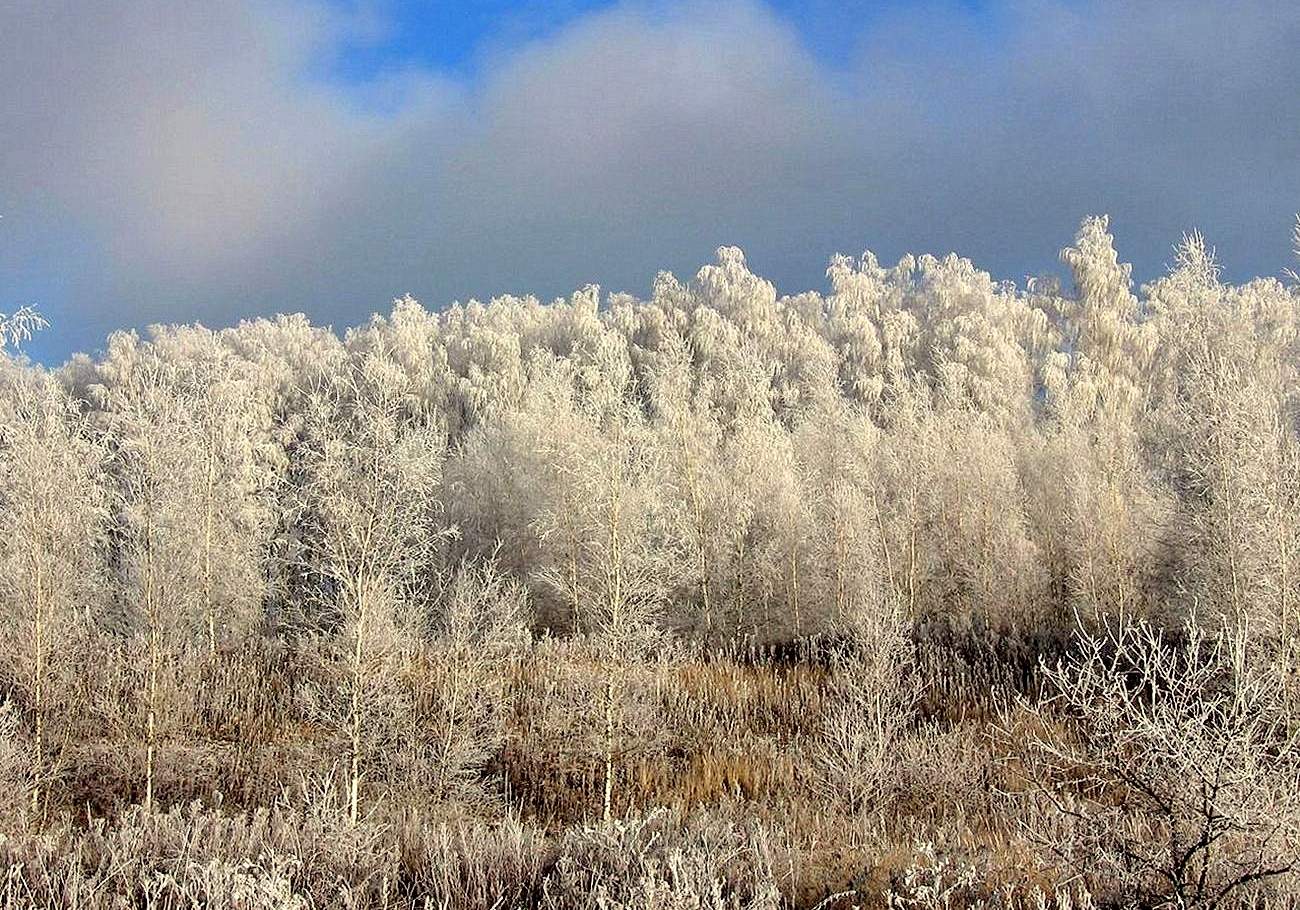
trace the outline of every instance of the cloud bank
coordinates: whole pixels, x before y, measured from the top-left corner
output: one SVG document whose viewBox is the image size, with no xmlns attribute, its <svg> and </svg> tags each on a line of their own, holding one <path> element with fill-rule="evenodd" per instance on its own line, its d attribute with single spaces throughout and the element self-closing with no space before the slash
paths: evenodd
<svg viewBox="0 0 1300 910">
<path fill-rule="evenodd" d="M 408 290 L 430 305 L 502 292 L 562 293 L 587 281 L 644 292 L 660 267 L 690 274 L 722 243 L 743 246 L 753 266 L 787 292 L 820 285 L 828 255 L 872 248 L 889 260 L 907 251 L 959 252 L 1003 278 L 1050 269 L 1082 214 L 1109 211 L 1123 253 L 1146 278 L 1159 274 L 1179 233 L 1196 225 L 1216 244 L 1229 276 L 1277 273 L 1290 262 L 1288 228 L 1300 203 L 1300 6 L 1290 2 L 1134 3 L 1103 0 L 1007 0 L 977 11 L 950 4 L 913 4 L 864 19 L 846 13 L 842 28 L 856 30 L 852 52 L 829 61 L 809 46 L 787 14 L 755 2 L 630 4 L 583 15 L 539 40 L 495 49 L 465 76 L 399 65 L 362 84 L 320 77 L 348 44 L 366 40 L 383 14 L 281 0 L 15 0 L 0 9 L 0 310 L 37 302 L 55 324 L 32 349 L 47 360 L 101 344 L 108 330 L 160 321 L 227 323 L 256 314 L 301 310 L 326 323 L 354 324 Z"/>
</svg>

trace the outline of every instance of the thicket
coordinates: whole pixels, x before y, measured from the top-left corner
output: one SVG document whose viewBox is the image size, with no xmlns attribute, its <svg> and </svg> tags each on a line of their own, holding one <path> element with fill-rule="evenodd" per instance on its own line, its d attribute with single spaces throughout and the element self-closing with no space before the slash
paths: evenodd
<svg viewBox="0 0 1300 910">
<path fill-rule="evenodd" d="M 1295 676 L 1300 588 L 1300 280 L 1227 284 L 1201 236 L 1184 237 L 1168 275 L 1135 292 L 1102 218 L 1088 218 L 1062 256 L 1073 282 L 999 283 L 960 257 L 833 258 L 827 292 L 781 296 L 729 247 L 686 284 L 663 272 L 646 301 L 587 287 L 565 300 L 504 297 L 430 313 L 409 297 L 343 337 L 292 315 L 217 330 L 177 325 L 111 336 L 105 353 L 48 370 L 11 355 L 0 359 L 0 774 L 0 906 L 487 907 L 1165 907 L 1291 906 L 1300 894 L 1300 717 Z M 11 347 L 40 323 L 24 310 L 0 332 Z"/>
</svg>

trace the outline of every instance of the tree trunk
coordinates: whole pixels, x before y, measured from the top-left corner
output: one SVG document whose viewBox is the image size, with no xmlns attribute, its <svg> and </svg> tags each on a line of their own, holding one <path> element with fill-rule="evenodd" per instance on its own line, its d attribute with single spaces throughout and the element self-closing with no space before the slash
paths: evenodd
<svg viewBox="0 0 1300 910">
<path fill-rule="evenodd" d="M 34 818 L 39 818 L 45 773 L 44 724 L 44 680 L 46 659 L 45 626 L 45 599 L 43 561 L 38 554 L 35 560 L 34 623 L 33 631 L 35 654 L 33 709 L 34 717 L 35 783 L 32 794 L 32 810 Z"/>
<path fill-rule="evenodd" d="M 156 714 L 159 666 L 159 648 L 157 630 L 155 625 L 150 631 L 148 694 L 148 702 L 146 728 L 146 744 L 147 748 L 146 765 L 146 791 L 144 807 L 147 812 L 152 810 L 156 753 Z"/>
<path fill-rule="evenodd" d="M 363 645 L 367 615 L 368 597 L 363 586 L 359 586 L 359 613 L 353 654 L 350 731 L 350 771 L 348 797 L 349 801 L 349 819 L 352 824 L 357 823 L 359 816 L 359 788 L 361 772 L 362 702 L 363 662 L 364 654 Z"/>
<path fill-rule="evenodd" d="M 796 539 L 791 548 L 790 555 L 790 596 L 795 622 L 795 638 L 801 637 L 802 629 L 798 583 L 798 543 Z"/>
<path fill-rule="evenodd" d="M 212 594 L 212 558 L 213 514 L 215 490 L 214 465 L 214 454 L 209 450 L 206 468 L 203 537 L 203 597 L 210 659 L 216 659 L 216 628 L 215 607 Z"/>
<path fill-rule="evenodd" d="M 612 665 L 608 672 L 605 689 L 604 722 L 604 763 L 603 808 L 602 817 L 605 827 L 609 827 L 612 817 L 614 729 L 615 669 Z"/>
</svg>

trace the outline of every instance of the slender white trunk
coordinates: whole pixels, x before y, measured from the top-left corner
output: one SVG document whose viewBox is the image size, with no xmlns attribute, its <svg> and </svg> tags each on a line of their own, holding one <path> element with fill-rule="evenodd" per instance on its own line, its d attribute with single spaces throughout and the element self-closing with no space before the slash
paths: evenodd
<svg viewBox="0 0 1300 910">
<path fill-rule="evenodd" d="M 607 675 L 604 702 L 604 762 L 603 807 L 602 819 L 607 828 L 612 821 L 613 765 L 615 734 L 616 669 L 611 666 Z"/>
<path fill-rule="evenodd" d="M 203 600 L 209 650 L 209 657 L 214 659 L 216 655 L 216 625 L 215 606 L 213 598 L 213 513 L 215 505 L 215 458 L 213 441 L 209 440 L 209 450 L 207 454 L 205 486 L 203 533 Z"/>
<path fill-rule="evenodd" d="M 147 507 L 144 531 L 145 539 L 144 582 L 145 609 L 148 625 L 148 651 L 146 723 L 146 790 L 144 806 L 147 812 L 153 808 L 155 768 L 157 745 L 157 710 L 159 677 L 161 657 L 160 624 L 160 608 L 155 574 L 153 536 L 154 532 L 152 511 Z"/>
<path fill-rule="evenodd" d="M 789 567 L 790 571 L 789 584 L 790 598 L 795 620 L 795 634 L 798 638 L 802 633 L 802 628 L 798 582 L 798 542 L 796 539 L 791 546 Z"/>
<path fill-rule="evenodd" d="M 33 686 L 34 740 L 36 778 L 32 793 L 32 810 L 34 819 L 38 819 L 41 811 L 45 772 L 44 680 L 46 669 L 46 603 L 43 555 L 38 551 L 35 557 L 34 576 L 33 632 L 35 655 L 35 662 Z"/>
<path fill-rule="evenodd" d="M 350 737 L 349 818 L 353 825 L 359 820 L 359 788 L 361 775 L 362 703 L 364 640 L 369 598 L 365 586 L 358 586 L 358 620 L 352 661 Z"/>
</svg>

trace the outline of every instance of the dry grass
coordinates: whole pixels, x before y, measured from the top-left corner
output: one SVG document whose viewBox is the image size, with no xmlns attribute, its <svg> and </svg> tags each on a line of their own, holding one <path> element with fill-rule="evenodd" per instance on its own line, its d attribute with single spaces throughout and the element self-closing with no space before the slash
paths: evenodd
<svg viewBox="0 0 1300 910">
<path fill-rule="evenodd" d="M 1025 787 L 1018 749 L 1030 733 L 1044 733 L 1045 716 L 1013 706 L 1040 681 L 993 654 L 927 644 L 907 669 L 921 678 L 923 697 L 890 752 L 890 778 L 872 803 L 855 809 L 843 803 L 817 772 L 823 724 L 838 704 L 838 664 L 818 655 L 678 653 L 622 668 L 623 700 L 614 767 L 614 829 L 600 826 L 604 766 L 596 692 L 607 668 L 581 640 L 542 639 L 501 665 L 501 743 L 476 772 L 483 801 L 438 803 L 375 778 L 363 790 L 368 814 L 356 827 L 346 823 L 342 778 L 326 732 L 303 711 L 304 670 L 282 646 L 250 646 L 199 669 L 202 685 L 181 700 L 157 761 L 159 810 L 149 815 L 133 805 L 141 798 L 143 757 L 129 722 L 83 725 L 81 741 L 69 745 L 44 824 L 17 823 L 0 843 L 0 865 L 9 870 L 0 893 L 0 908 L 27 906 L 460 907 L 880 907 L 927 891 L 917 883 L 965 875 L 953 908 L 986 900 L 1030 907 L 1033 894 L 1055 892 L 1050 856 L 1023 836 L 1025 827 L 1054 825 L 1040 803 L 1015 798 Z M 439 671 L 426 654 L 404 679 L 421 689 L 417 710 L 432 717 L 443 708 L 430 686 Z"/>
</svg>

